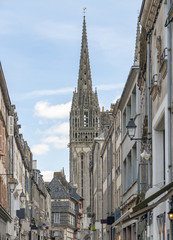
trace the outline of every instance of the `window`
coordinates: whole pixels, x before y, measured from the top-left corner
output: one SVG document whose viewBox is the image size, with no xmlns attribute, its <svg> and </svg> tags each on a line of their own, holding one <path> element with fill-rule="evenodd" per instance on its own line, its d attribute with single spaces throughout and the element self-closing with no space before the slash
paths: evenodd
<svg viewBox="0 0 173 240">
<path fill-rule="evenodd" d="M 154 151 L 153 158 L 153 168 L 156 169 L 157 169 L 157 174 L 154 174 L 153 176 L 153 180 L 154 184 L 158 184 L 159 186 L 160 187 L 164 185 L 165 184 L 166 174 L 165 153 L 165 118 L 164 115 L 154 130 L 153 147 L 153 153 Z"/>
<path fill-rule="evenodd" d="M 125 135 L 126 131 L 126 108 L 123 113 L 123 135 Z"/>
<path fill-rule="evenodd" d="M 84 161 L 83 163 L 84 157 L 83 153 L 81 156 L 81 194 L 83 197 L 83 171 L 84 165 L 83 167 Z"/>
<path fill-rule="evenodd" d="M 136 114 L 136 84 L 132 92 L 131 99 L 131 117 L 134 118 Z"/>
<path fill-rule="evenodd" d="M 86 110 L 84 113 L 84 127 L 88 127 L 88 112 Z"/>
<path fill-rule="evenodd" d="M 124 183 L 124 191 L 125 191 L 133 184 L 136 179 L 137 175 L 137 163 L 136 158 L 137 158 L 136 154 L 137 154 L 136 150 L 136 146 L 135 144 L 128 154 L 125 160 L 124 159 L 123 167 Z"/>
<path fill-rule="evenodd" d="M 123 177 L 124 181 L 122 182 L 124 182 L 123 186 L 124 190 L 125 193 L 127 186 L 127 182 L 126 169 L 126 160 L 125 158 L 123 165 L 124 168 L 122 169 L 124 170 L 123 173 Z"/>
<path fill-rule="evenodd" d="M 71 225 L 74 225 L 74 217 L 71 215 L 69 215 L 69 221 Z"/>
<path fill-rule="evenodd" d="M 131 107 L 132 109 L 131 102 L 131 96 L 130 98 L 127 105 L 126 110 L 126 122 L 128 122 L 131 117 Z"/>
<path fill-rule="evenodd" d="M 54 213 L 54 223 L 60 224 L 60 213 Z"/>
<path fill-rule="evenodd" d="M 77 118 L 75 118 L 75 127 L 77 127 Z"/>
</svg>

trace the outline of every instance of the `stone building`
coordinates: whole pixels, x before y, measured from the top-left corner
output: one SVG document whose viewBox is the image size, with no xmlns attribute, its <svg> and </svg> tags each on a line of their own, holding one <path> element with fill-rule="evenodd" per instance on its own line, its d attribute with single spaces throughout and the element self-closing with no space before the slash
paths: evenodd
<svg viewBox="0 0 173 240">
<path fill-rule="evenodd" d="M 11 229 L 12 219 L 11 214 L 12 210 L 11 207 L 11 203 L 10 205 L 12 195 L 10 191 L 10 182 L 12 183 L 11 179 L 12 181 L 13 179 L 16 184 L 18 182 L 14 179 L 13 170 L 13 166 L 12 157 L 9 157 L 10 152 L 9 137 L 9 133 L 8 129 L 9 125 L 8 118 L 11 114 L 11 104 L 5 79 L 3 72 L 3 70 L 1 64 L 0 65 L 0 238 L 2 239 L 6 239 L 6 237 L 10 237 L 11 235 Z"/>
<path fill-rule="evenodd" d="M 128 212 L 128 210 L 136 205 L 139 184 L 138 177 L 138 170 L 140 159 L 140 141 L 131 140 L 127 134 L 127 130 L 126 127 L 130 119 L 133 118 L 137 127 L 135 138 L 140 138 L 140 130 L 139 99 L 139 90 L 137 86 L 137 82 L 139 69 L 139 65 L 133 65 L 131 69 L 124 89 L 120 100 L 119 107 L 121 111 L 122 115 L 122 134 L 121 138 L 122 168 L 122 203 L 121 207 L 122 211 L 122 216 Z M 136 230 L 137 225 L 137 221 L 133 220 L 126 222 L 122 217 L 121 222 L 123 231 L 122 232 L 122 236 L 124 240 L 137 239 Z"/>
<path fill-rule="evenodd" d="M 23 139 L 23 135 L 19 132 L 20 126 L 18 123 L 18 119 L 17 112 L 15 112 L 15 105 L 11 105 L 10 99 L 5 79 L 1 64 L 0 67 L 0 239 L 8 239 L 13 240 L 22 239 L 29 240 L 27 239 L 37 240 L 40 233 L 40 239 L 42 239 L 46 236 L 50 240 L 50 234 L 45 231 L 44 226 L 46 222 L 51 229 L 50 222 L 51 213 L 50 210 L 50 196 L 42 178 L 40 174 L 38 178 L 36 195 L 33 194 L 35 177 L 35 170 L 32 169 L 32 153 L 27 142 Z M 34 214 L 38 215 L 37 219 L 34 218 Z M 36 214 L 35 203 L 38 208 Z M 31 226 L 35 226 L 34 232 Z M 35 236 L 33 235 L 35 230 L 36 232 Z M 32 224 L 34 220 L 34 225 Z"/>
<path fill-rule="evenodd" d="M 113 159 L 112 170 L 113 192 L 113 197 L 112 202 L 113 200 L 113 205 L 114 221 L 116 222 L 121 216 L 122 195 L 122 171 L 121 152 L 121 135 L 122 131 L 121 112 L 118 107 L 119 101 L 118 99 L 117 101 L 112 107 L 113 111 L 114 123 L 114 130 L 113 134 L 115 134 L 115 139 L 112 140 L 115 141 L 114 146 L 113 144 L 114 148 L 112 159 Z M 112 226 L 112 238 L 119 239 L 120 239 L 121 235 L 121 227 L 120 225 L 116 226 L 117 227 Z"/>
<path fill-rule="evenodd" d="M 149 178 L 148 185 L 149 189 L 145 194 L 145 200 L 140 203 L 138 207 L 136 207 L 137 214 L 142 207 L 143 210 L 140 215 L 140 217 L 145 219 L 145 223 L 143 224 L 145 231 L 141 233 L 141 237 L 147 236 L 151 239 L 172 239 L 172 224 L 168 218 L 168 213 L 172 207 L 172 201 L 171 197 L 173 196 L 172 181 L 172 164 L 173 160 L 172 155 L 172 149 L 173 145 L 172 138 L 172 100 L 173 102 L 172 93 L 172 65 L 172 50 L 173 46 L 172 39 L 172 18 L 173 14 L 172 1 L 149 1 L 147 0 L 142 3 L 140 14 L 140 22 L 142 26 L 141 40 L 140 67 L 140 73 L 138 81 L 138 84 L 140 88 L 141 99 L 146 107 L 142 112 L 143 116 L 143 125 L 146 129 L 147 136 L 151 138 L 149 150 L 152 157 L 151 161 L 152 167 L 150 169 L 152 177 Z M 149 207 L 146 212 L 147 205 Z"/>
<path fill-rule="evenodd" d="M 92 159 L 90 164 L 90 168 L 91 188 L 91 215 L 88 215 L 88 218 L 91 219 L 90 224 L 91 231 L 94 228 L 95 231 L 92 231 L 93 239 L 101 239 L 102 235 L 102 232 L 101 219 L 103 219 L 103 200 L 102 195 L 103 197 L 102 184 L 102 176 L 103 168 L 102 159 L 100 154 L 104 140 L 104 133 L 103 133 L 94 139 L 92 150 Z"/>
<path fill-rule="evenodd" d="M 67 182 L 65 177 L 62 172 L 56 172 L 54 173 L 54 177 L 52 180 L 48 185 L 48 186 L 50 190 L 51 198 L 51 202 L 52 220 L 51 218 L 52 226 L 52 236 L 55 240 L 59 240 L 63 239 L 70 240 L 75 239 L 73 240 L 81 239 L 80 236 L 79 231 L 81 226 L 80 225 L 80 219 L 82 214 L 81 210 L 82 200 L 80 196 L 76 193 L 76 188 L 74 188 Z"/>
<path fill-rule="evenodd" d="M 47 240 L 51 238 L 51 206 L 51 197 L 49 189 L 43 180 L 42 176 L 40 172 L 37 168 L 37 162 L 35 159 L 33 162 L 32 176 L 31 181 L 31 193 L 30 191 L 31 197 L 31 206 L 30 204 L 31 213 L 30 211 L 31 217 L 31 228 L 30 239 L 34 239 L 34 240 L 38 239 L 43 240 L 46 236 Z"/>
<path fill-rule="evenodd" d="M 86 26 L 85 17 L 84 15 L 83 24 L 83 28 L 82 41 L 80 61 L 78 81 L 78 85 L 77 90 L 74 91 L 73 96 L 71 109 L 70 116 L 70 142 L 69 146 L 70 150 L 70 181 L 73 185 L 77 187 L 77 193 L 84 198 L 82 209 L 83 209 L 82 227 L 83 231 L 83 237 L 88 234 L 87 211 L 90 212 L 90 185 L 89 166 L 90 158 L 92 147 L 93 139 L 98 136 L 99 132 L 99 128 L 100 110 L 98 102 L 97 91 L 93 92 L 89 57 L 87 39 Z"/>
<path fill-rule="evenodd" d="M 18 183 L 15 190 L 13 194 L 13 214 L 12 214 L 15 232 L 12 235 L 16 238 L 26 238 L 29 236 L 30 228 L 30 215 L 29 208 L 28 204 L 30 203 L 30 184 L 29 180 L 31 176 L 32 164 L 32 154 L 27 143 L 27 142 L 24 141 L 23 136 L 19 132 L 20 125 L 18 125 L 18 119 L 17 114 L 18 113 L 14 112 L 15 106 L 13 106 L 14 132 L 13 139 L 12 143 L 13 149 L 14 173 L 15 178 L 16 178 L 18 182 Z"/>
</svg>

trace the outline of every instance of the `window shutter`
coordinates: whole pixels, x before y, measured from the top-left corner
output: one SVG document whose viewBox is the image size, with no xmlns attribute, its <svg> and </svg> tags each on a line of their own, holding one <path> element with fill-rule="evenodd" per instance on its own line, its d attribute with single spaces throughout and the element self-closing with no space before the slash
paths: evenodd
<svg viewBox="0 0 173 240">
<path fill-rule="evenodd" d="M 2 152 L 3 158 L 3 162 L 5 165 L 5 160 L 6 160 L 4 156 L 6 155 L 6 140 L 5 133 L 5 129 L 6 128 L 2 127 L 2 134 L 3 132 L 2 139 L 2 149 L 3 147 Z"/>
<path fill-rule="evenodd" d="M 14 134 L 14 117 L 13 116 L 9 116 L 8 119 L 8 132 L 9 136 L 13 136 Z"/>
<path fill-rule="evenodd" d="M 0 155 L 2 155 L 3 151 L 3 125 L 1 120 L 0 122 Z"/>
<path fill-rule="evenodd" d="M 0 203 L 2 206 L 2 177 L 0 175 Z"/>
</svg>

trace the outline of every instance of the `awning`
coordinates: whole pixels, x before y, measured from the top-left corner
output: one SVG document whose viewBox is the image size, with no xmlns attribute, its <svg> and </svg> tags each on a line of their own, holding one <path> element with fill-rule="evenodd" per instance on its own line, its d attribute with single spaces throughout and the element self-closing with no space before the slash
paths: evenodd
<svg viewBox="0 0 173 240">
<path fill-rule="evenodd" d="M 172 182 L 168 184 L 158 191 L 149 197 L 147 198 L 143 201 L 137 205 L 133 208 L 133 212 L 137 212 L 137 211 L 142 209 L 143 208 L 147 207 L 149 202 L 150 202 L 158 197 L 162 194 L 169 190 L 173 187 L 173 182 Z"/>
<path fill-rule="evenodd" d="M 136 211 L 132 211 L 132 213 L 130 215 L 131 220 L 132 218 L 136 218 L 142 215 L 143 215 L 149 211 L 153 209 L 161 203 L 165 201 L 173 196 L 173 189 L 169 190 L 171 191 L 167 191 L 169 192 L 167 193 L 157 201 L 149 206 L 146 207 L 142 207 L 140 210 Z M 155 195 L 154 193 L 151 197 L 154 195 Z M 158 198 L 156 197 L 152 199 Z M 139 203 L 136 207 L 139 205 L 140 205 Z M 134 206 L 133 210 L 135 208 Z"/>
<path fill-rule="evenodd" d="M 113 227 L 117 225 L 123 221 L 127 220 L 130 216 L 130 214 L 132 211 L 132 209 L 131 209 L 126 212 L 118 219 L 111 225 Z"/>
<path fill-rule="evenodd" d="M 112 227 L 114 227 L 120 223 L 125 221 L 133 219 L 143 215 L 157 206 L 161 203 L 165 201 L 171 197 L 173 196 L 173 182 L 171 182 L 155 193 L 134 207 L 130 209 L 125 213 L 116 221 L 112 224 Z M 151 202 L 163 194 L 165 193 L 165 195 L 161 197 L 160 198 L 159 200 L 155 202 L 150 205 L 147 204 Z"/>
</svg>

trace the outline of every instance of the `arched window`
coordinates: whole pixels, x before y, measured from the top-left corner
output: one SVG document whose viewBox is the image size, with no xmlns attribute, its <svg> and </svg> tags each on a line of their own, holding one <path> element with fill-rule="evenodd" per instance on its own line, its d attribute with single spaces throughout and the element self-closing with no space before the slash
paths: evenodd
<svg viewBox="0 0 173 240">
<path fill-rule="evenodd" d="M 88 127 L 88 112 L 86 110 L 84 113 L 84 127 Z"/>
</svg>

